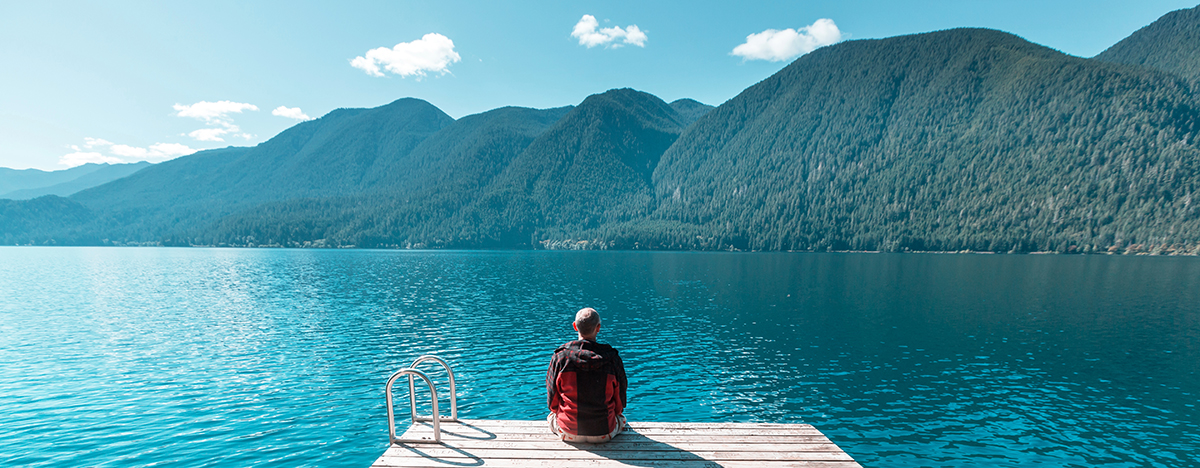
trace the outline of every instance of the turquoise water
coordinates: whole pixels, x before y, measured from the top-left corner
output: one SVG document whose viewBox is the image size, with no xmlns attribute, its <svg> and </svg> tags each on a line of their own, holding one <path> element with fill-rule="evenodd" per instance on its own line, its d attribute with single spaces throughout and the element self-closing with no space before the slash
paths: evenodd
<svg viewBox="0 0 1200 468">
<path fill-rule="evenodd" d="M 1200 441 L 1200 259 L 1155 257 L 557 252 L 443 252 L 126 248 L 0 248 L 0 464 L 74 466 L 366 466 L 388 445 L 382 386 L 389 375 L 423 353 L 437 353 L 456 366 L 462 417 L 531 419 L 544 417 L 544 372 L 553 347 L 572 338 L 570 320 L 578 307 L 596 306 L 606 322 L 601 339 L 621 348 L 630 376 L 629 420 L 813 423 L 865 466 L 1193 466 Z"/>
</svg>

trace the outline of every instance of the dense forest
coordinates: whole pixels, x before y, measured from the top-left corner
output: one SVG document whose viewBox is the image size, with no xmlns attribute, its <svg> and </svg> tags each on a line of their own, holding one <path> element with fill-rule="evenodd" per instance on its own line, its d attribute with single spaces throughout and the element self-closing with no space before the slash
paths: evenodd
<svg viewBox="0 0 1200 468">
<path fill-rule="evenodd" d="M 50 196 L 27 201 L 0 200 L 0 244 L 289 246 L 293 247 L 687 249 L 700 250 L 803 250 L 1200 253 L 1200 216 L 1192 199 L 1200 194 L 1200 102 L 1197 91 L 1200 9 L 1172 12 L 1092 59 L 1073 57 L 996 30 L 960 29 L 874 40 L 849 41 L 815 50 L 716 108 L 688 99 L 667 103 L 648 93 L 623 88 L 591 96 L 576 106 L 545 110 L 506 107 L 454 120 L 426 101 L 408 98 L 375 109 L 340 109 L 296 126 L 255 147 L 205 151 L 149 167 L 130 176 L 64 198 Z"/>
<path fill-rule="evenodd" d="M 1094 58 L 1098 60 L 1136 65 L 1142 65 L 1170 72 L 1195 82 L 1200 79 L 1200 6 L 1193 8 L 1170 12 L 1151 24 L 1137 31 Z"/>
<path fill-rule="evenodd" d="M 962 29 L 873 41 L 855 41 L 815 51 L 697 121 L 666 154 L 654 179 L 660 204 L 654 218 L 687 226 L 699 226 L 715 240 L 695 238 L 690 229 L 647 240 L 674 248 L 705 248 L 710 243 L 757 250 L 1092 250 L 1133 243 L 1170 244 L 1195 242 L 1200 226 L 1191 199 L 1200 187 L 1199 115 L 1190 87 L 1179 77 L 1156 71 L 1071 57 L 996 30 Z"/>
</svg>

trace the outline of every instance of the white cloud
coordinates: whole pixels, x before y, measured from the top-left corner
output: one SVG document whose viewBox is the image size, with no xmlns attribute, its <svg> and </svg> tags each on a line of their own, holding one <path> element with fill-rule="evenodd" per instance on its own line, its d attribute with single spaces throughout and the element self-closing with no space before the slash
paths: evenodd
<svg viewBox="0 0 1200 468">
<path fill-rule="evenodd" d="M 840 41 L 845 37 L 832 19 L 823 18 L 817 20 L 811 25 L 796 29 L 775 30 L 769 29 L 760 33 L 748 35 L 745 43 L 734 48 L 730 55 L 740 56 L 747 60 L 759 60 L 780 61 L 789 60 L 812 51 L 820 47 L 836 43 Z"/>
<path fill-rule="evenodd" d="M 143 161 L 159 162 L 194 153 L 198 151 L 185 145 L 173 143 L 157 143 L 145 148 L 113 143 L 106 140 L 89 137 L 85 139 L 84 148 L 74 145 L 69 147 L 75 152 L 60 157 L 59 164 L 68 167 L 73 167 L 88 163 L 106 163 L 113 164 Z M 100 152 L 83 150 L 87 149 L 102 148 L 110 154 L 106 155 Z"/>
<path fill-rule="evenodd" d="M 110 146 L 114 144 L 106 140 L 88 137 L 85 137 L 85 148 L 91 149 L 97 147 L 101 147 Z M 74 147 L 78 152 L 78 148 Z"/>
<path fill-rule="evenodd" d="M 259 111 L 258 107 L 252 104 L 235 102 L 225 100 L 214 102 L 202 101 L 189 105 L 176 104 L 172 107 L 177 111 L 176 115 L 182 117 L 189 117 L 204 121 L 210 128 L 199 129 L 189 133 L 187 135 L 199 141 L 212 141 L 217 142 L 224 141 L 220 135 L 239 132 L 240 128 L 233 123 L 230 114 L 246 111 Z"/>
<path fill-rule="evenodd" d="M 150 146 L 150 158 L 172 159 L 176 157 L 189 155 L 199 151 L 182 144 L 172 143 L 157 143 Z"/>
<path fill-rule="evenodd" d="M 607 45 L 614 48 L 627 44 L 631 44 L 640 47 L 644 47 L 647 40 L 647 35 L 635 25 L 630 25 L 625 28 L 618 27 L 602 28 L 598 29 L 599 23 L 594 16 L 585 14 L 574 27 L 571 36 L 579 39 L 579 44 L 590 48 L 600 45 Z M 614 43 L 619 39 L 623 43 Z"/>
<path fill-rule="evenodd" d="M 177 115 L 181 117 L 190 117 L 199 119 L 211 124 L 215 124 L 224 125 L 229 123 L 229 114 L 234 113 L 241 113 L 246 110 L 255 111 L 259 110 L 256 105 L 245 103 L 239 103 L 225 100 L 216 102 L 201 101 L 191 105 L 186 105 L 176 104 L 172 107 L 177 111 Z"/>
<path fill-rule="evenodd" d="M 143 160 L 160 161 L 174 158 L 180 156 L 189 155 L 198 151 L 185 145 L 173 143 L 156 143 L 148 148 L 134 147 L 126 145 L 111 145 L 110 152 L 119 156 L 134 160 Z"/>
<path fill-rule="evenodd" d="M 57 164 L 68 167 L 74 167 L 89 163 L 107 164 L 115 164 L 125 162 L 120 159 L 110 156 L 106 156 L 97 152 L 85 152 L 78 151 L 61 156 Z"/>
<path fill-rule="evenodd" d="M 144 158 L 149 154 L 149 150 L 146 148 L 134 147 L 121 144 L 115 144 L 110 147 L 109 151 L 114 154 L 127 158 Z"/>
<path fill-rule="evenodd" d="M 351 66 L 365 71 L 369 76 L 384 77 L 384 70 L 403 77 L 412 76 L 423 77 L 429 72 L 448 73 L 449 65 L 461 60 L 460 55 L 454 51 L 453 41 L 447 37 L 436 33 L 428 33 L 420 39 L 405 43 L 400 43 L 392 48 L 382 47 L 370 50 L 365 55 L 351 59 Z"/>
<path fill-rule="evenodd" d="M 302 112 L 299 107 L 293 108 L 289 108 L 284 106 L 280 106 L 272 111 L 272 115 L 299 120 L 311 120 L 311 117 Z"/>
<path fill-rule="evenodd" d="M 202 141 L 222 142 L 225 140 L 220 136 L 231 132 L 231 130 L 224 128 L 206 128 L 193 131 L 186 135 L 195 139 L 195 140 Z"/>
</svg>

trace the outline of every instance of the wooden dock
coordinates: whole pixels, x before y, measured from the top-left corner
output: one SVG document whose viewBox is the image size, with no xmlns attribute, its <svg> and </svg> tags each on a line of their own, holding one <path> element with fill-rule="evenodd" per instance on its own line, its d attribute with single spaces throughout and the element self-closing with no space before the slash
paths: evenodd
<svg viewBox="0 0 1200 468">
<path fill-rule="evenodd" d="M 579 444 L 563 442 L 549 432 L 546 421 L 482 420 L 464 420 L 459 423 L 442 423 L 442 443 L 432 443 L 432 427 L 427 423 L 414 424 L 401 438 L 431 438 L 430 443 L 394 444 L 371 466 L 376 467 L 488 467 L 507 468 L 540 467 L 566 468 L 583 467 L 595 468 L 628 466 L 672 468 L 715 467 L 772 468 L 784 467 L 861 468 L 853 459 L 810 424 L 679 423 L 630 422 L 625 431 L 606 444 Z"/>
</svg>

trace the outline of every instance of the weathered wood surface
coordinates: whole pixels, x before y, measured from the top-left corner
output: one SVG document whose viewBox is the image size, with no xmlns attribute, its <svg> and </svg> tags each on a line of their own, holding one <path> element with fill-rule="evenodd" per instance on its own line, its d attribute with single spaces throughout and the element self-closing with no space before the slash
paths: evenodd
<svg viewBox="0 0 1200 468">
<path fill-rule="evenodd" d="M 802 467 L 823 468 L 862 468 L 853 459 L 811 425 L 801 424 L 680 423 L 630 422 L 624 432 L 606 444 L 579 444 L 563 442 L 550 433 L 546 421 L 464 420 L 460 423 L 442 423 L 442 444 L 432 443 L 432 428 L 429 423 L 416 424 L 403 434 L 401 438 L 430 438 L 430 443 L 394 444 L 371 466 L 406 468 L 431 467 L 492 467 L 496 468 L 541 467 L 569 468 L 580 467 L 598 468 L 611 467 L 697 468 L 705 467 L 760 468 Z"/>
</svg>

